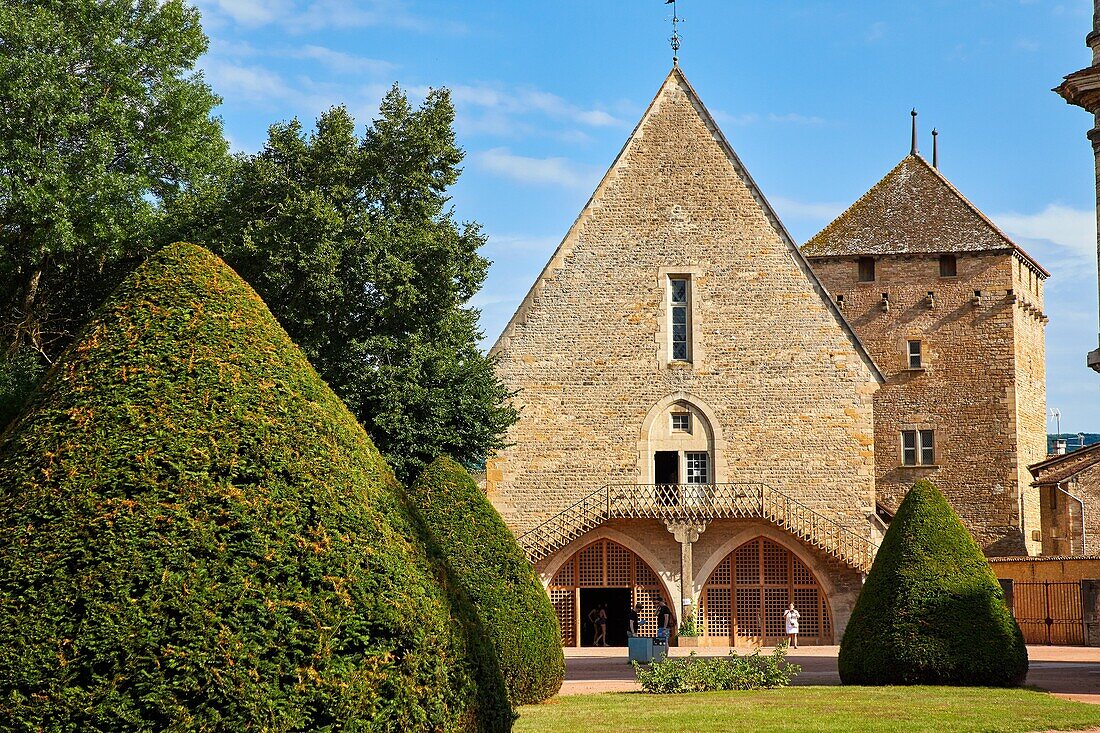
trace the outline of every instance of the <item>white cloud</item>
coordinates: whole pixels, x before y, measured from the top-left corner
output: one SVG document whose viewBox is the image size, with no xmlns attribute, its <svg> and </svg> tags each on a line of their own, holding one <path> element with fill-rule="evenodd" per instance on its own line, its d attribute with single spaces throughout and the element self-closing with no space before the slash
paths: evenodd
<svg viewBox="0 0 1100 733">
<path fill-rule="evenodd" d="M 539 114 L 552 118 L 592 127 L 603 127 L 621 124 L 620 120 L 603 110 L 595 108 L 583 108 L 569 102 L 555 94 L 530 87 L 507 87 L 503 85 L 480 84 L 474 85 L 457 84 L 450 87 L 456 107 L 481 108 L 503 114 L 520 116 L 524 115 Z"/>
<path fill-rule="evenodd" d="M 225 98 L 240 99 L 253 102 L 269 102 L 294 99 L 299 95 L 279 75 L 261 66 L 237 64 L 209 58 L 203 65 L 207 78 L 213 87 Z"/>
<path fill-rule="evenodd" d="M 387 61 L 367 58 L 354 55 L 315 45 L 307 45 L 289 53 L 293 58 L 313 60 L 335 72 L 345 74 L 383 74 L 391 71 L 397 66 Z"/>
<path fill-rule="evenodd" d="M 590 166 L 585 166 L 560 157 L 544 158 L 535 158 L 516 155 L 509 152 L 507 148 L 499 147 L 477 153 L 474 157 L 475 162 L 482 168 L 490 172 L 518 182 L 539 185 L 551 185 L 575 189 L 594 189 L 599 173 Z"/>
<path fill-rule="evenodd" d="M 313 32 L 330 28 L 355 28 L 375 26 L 394 27 L 421 32 L 464 33 L 467 28 L 461 23 L 412 12 L 404 0 L 195 0 L 204 16 L 228 19 L 242 26 L 252 27 L 275 24 L 292 33 Z"/>
<path fill-rule="evenodd" d="M 1096 257 L 1097 237 L 1095 212 L 1091 210 L 1081 210 L 1058 204 L 1049 204 L 1042 211 L 1032 214 L 1007 213 L 992 215 L 992 219 L 1011 236 L 1036 240 L 1046 240 L 1064 249 L 1073 259 L 1094 264 Z"/>
<path fill-rule="evenodd" d="M 821 222 L 822 224 L 830 222 L 842 213 L 846 208 L 843 204 L 815 202 L 804 202 L 780 196 L 769 197 L 770 202 L 774 207 L 782 220 L 793 219 L 801 219 Z"/>
</svg>

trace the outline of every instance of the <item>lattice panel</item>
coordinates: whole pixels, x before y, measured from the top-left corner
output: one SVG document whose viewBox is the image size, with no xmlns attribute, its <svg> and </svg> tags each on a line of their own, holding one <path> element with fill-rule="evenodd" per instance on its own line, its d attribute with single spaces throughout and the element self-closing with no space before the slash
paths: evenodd
<svg viewBox="0 0 1100 733">
<path fill-rule="evenodd" d="M 816 582 L 811 571 L 799 558 L 793 556 L 792 561 L 792 582 L 796 585 L 811 585 L 816 586 Z"/>
<path fill-rule="evenodd" d="M 605 585 L 613 587 L 631 587 L 631 567 L 634 562 L 635 554 L 624 547 L 610 541 L 607 545 L 607 575 Z"/>
<path fill-rule="evenodd" d="M 789 602 L 789 592 L 787 588 L 771 588 L 767 587 L 763 589 L 764 596 L 763 613 L 765 621 L 766 637 L 781 637 L 785 635 L 785 621 L 782 613 L 787 609 Z"/>
<path fill-rule="evenodd" d="M 821 637 L 827 640 L 832 636 L 832 630 L 831 617 L 827 603 L 821 603 L 821 622 L 822 624 Z"/>
<path fill-rule="evenodd" d="M 640 625 L 640 632 L 642 636 L 655 636 L 657 627 L 656 622 L 656 613 L 662 601 L 661 591 L 653 589 L 634 588 L 632 604 L 640 603 L 642 607 L 639 611 Z"/>
<path fill-rule="evenodd" d="M 577 582 L 580 587 L 600 587 L 604 585 L 604 552 L 606 543 L 601 541 L 592 544 L 580 551 L 578 555 L 578 578 Z"/>
<path fill-rule="evenodd" d="M 556 573 L 551 583 L 552 586 L 567 586 L 571 587 L 575 585 L 576 581 L 576 563 L 575 558 L 570 558 Z"/>
<path fill-rule="evenodd" d="M 551 602 L 557 616 L 563 645 L 570 646 L 576 644 L 576 633 L 575 624 L 576 620 L 575 597 L 574 589 L 567 590 L 550 590 L 550 596 Z"/>
<path fill-rule="evenodd" d="M 752 638 L 761 636 L 761 587 L 737 587 L 735 591 L 736 605 L 736 621 L 738 636 Z"/>
<path fill-rule="evenodd" d="M 738 548 L 734 553 L 734 562 L 737 585 L 758 585 L 760 581 L 760 565 L 759 552 L 760 540 L 754 540 Z"/>
<path fill-rule="evenodd" d="M 642 587 L 660 587 L 659 580 L 656 575 L 644 561 L 639 557 L 635 555 L 635 585 Z"/>
<path fill-rule="evenodd" d="M 731 561 L 728 556 L 715 569 L 707 583 L 708 585 L 727 586 L 731 585 Z"/>
<path fill-rule="evenodd" d="M 799 626 L 799 634 L 809 637 L 818 637 L 821 631 L 820 606 L 819 591 L 815 588 L 795 588 L 793 592 L 795 606 L 800 615 Z"/>
<path fill-rule="evenodd" d="M 789 581 L 788 563 L 790 554 L 788 550 L 772 542 L 763 540 L 763 580 L 766 585 L 787 585 Z"/>
<path fill-rule="evenodd" d="M 704 626 L 704 636 L 714 636 L 727 637 L 731 634 L 732 595 L 730 589 L 726 587 L 709 587 L 704 590 L 702 608 L 701 608 Z"/>
</svg>

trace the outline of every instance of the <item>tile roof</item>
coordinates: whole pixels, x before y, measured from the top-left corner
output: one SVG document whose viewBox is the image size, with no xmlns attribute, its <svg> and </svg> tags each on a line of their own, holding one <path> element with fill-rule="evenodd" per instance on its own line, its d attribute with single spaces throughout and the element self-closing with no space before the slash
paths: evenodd
<svg viewBox="0 0 1100 733">
<path fill-rule="evenodd" d="M 1035 479 L 1034 483 L 1044 485 L 1059 483 L 1068 479 L 1083 470 L 1100 462 L 1100 442 L 1062 455 L 1053 456 L 1028 467 Z"/>
<path fill-rule="evenodd" d="M 808 257 L 864 256 L 900 254 L 929 254 L 1015 251 L 1044 276 L 1050 275 L 957 190 L 942 174 L 919 155 L 909 154 L 841 215 L 801 247 L 801 252 Z"/>
</svg>

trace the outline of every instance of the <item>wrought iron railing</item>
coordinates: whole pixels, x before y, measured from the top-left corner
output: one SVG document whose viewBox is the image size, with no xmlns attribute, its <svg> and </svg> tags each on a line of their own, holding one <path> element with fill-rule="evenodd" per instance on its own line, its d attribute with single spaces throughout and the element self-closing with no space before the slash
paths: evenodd
<svg viewBox="0 0 1100 733">
<path fill-rule="evenodd" d="M 536 562 L 608 520 L 649 518 L 670 522 L 700 523 L 725 518 L 752 518 L 763 519 L 789 531 L 808 543 L 858 569 L 869 570 L 878 547 L 870 539 L 763 483 L 725 483 L 721 484 L 657 484 L 607 485 L 588 495 L 520 536 L 518 540 L 530 560 Z"/>
</svg>

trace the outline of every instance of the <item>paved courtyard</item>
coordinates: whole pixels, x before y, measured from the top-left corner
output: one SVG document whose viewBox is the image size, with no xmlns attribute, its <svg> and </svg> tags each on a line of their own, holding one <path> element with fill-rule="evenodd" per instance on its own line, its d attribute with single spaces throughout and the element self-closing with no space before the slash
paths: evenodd
<svg viewBox="0 0 1100 733">
<path fill-rule="evenodd" d="M 1100 648 L 1028 646 L 1030 667 L 1027 684 L 1049 691 L 1061 697 L 1100 705 Z M 559 694 L 576 695 L 609 692 L 637 691 L 641 688 L 635 681 L 633 669 L 628 665 L 626 648 L 621 647 L 605 648 L 567 648 L 565 652 L 567 667 L 566 679 Z M 804 647 L 793 651 L 787 658 L 803 667 L 803 671 L 793 682 L 797 685 L 840 685 L 837 667 L 838 646 L 823 647 Z M 729 648 L 711 648 L 697 649 L 673 648 L 671 656 L 685 656 L 694 650 L 700 655 L 726 655 Z M 771 648 L 765 648 L 762 653 L 771 653 Z"/>
</svg>

